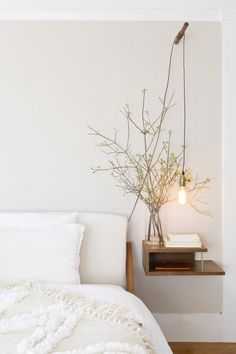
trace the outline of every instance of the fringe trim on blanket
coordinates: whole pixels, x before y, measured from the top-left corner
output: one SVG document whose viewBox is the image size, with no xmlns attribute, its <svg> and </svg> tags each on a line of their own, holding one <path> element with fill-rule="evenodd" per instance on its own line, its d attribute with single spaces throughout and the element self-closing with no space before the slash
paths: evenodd
<svg viewBox="0 0 236 354">
<path fill-rule="evenodd" d="M 76 314 L 76 318 L 70 319 L 69 322 L 65 320 L 69 313 L 61 317 L 61 324 L 56 332 L 55 331 L 56 325 L 49 324 L 52 326 L 51 333 L 52 341 L 43 341 L 41 348 L 39 343 L 37 346 L 37 353 L 48 353 L 51 351 L 45 351 L 45 347 L 51 348 L 50 350 L 64 337 L 70 335 L 73 329 L 81 317 L 81 316 L 86 315 L 103 320 L 116 323 L 121 323 L 127 326 L 141 337 L 147 351 L 139 346 L 130 346 L 130 351 L 124 351 L 120 350 L 122 343 L 113 342 L 85 348 L 81 351 L 69 351 L 62 354 L 76 354 L 105 353 L 109 354 L 118 353 L 126 353 L 139 354 L 148 353 L 153 354 L 155 351 L 153 346 L 141 327 L 133 319 L 131 314 L 124 308 L 116 304 L 108 303 L 99 303 L 95 300 L 83 297 L 79 297 L 63 290 L 43 286 L 37 283 L 27 282 L 21 282 L 23 283 L 9 285 L 5 293 L 6 302 L 2 306 L 4 312 L 10 307 L 14 306 L 22 299 L 29 294 L 35 294 L 48 296 L 66 305 L 67 311 L 72 314 Z M 18 347 L 18 353 L 30 354 L 35 344 L 43 337 L 49 338 L 46 332 L 42 333 L 42 327 L 39 328 L 35 330 L 32 335 L 20 343 Z M 109 345 L 107 351 L 99 351 L 100 345 Z M 9 327 L 8 329 L 17 322 L 16 317 L 12 324 L 5 322 L 5 328 Z M 8 321 L 5 319 L 0 321 L 0 330 L 4 328 L 4 323 L 1 321 Z M 6 294 L 8 290 L 12 301 L 8 301 Z M 124 346 L 128 348 L 128 344 L 124 342 Z M 18 320 L 20 321 L 23 319 L 18 316 Z M 2 292 L 0 292 L 1 297 Z"/>
</svg>

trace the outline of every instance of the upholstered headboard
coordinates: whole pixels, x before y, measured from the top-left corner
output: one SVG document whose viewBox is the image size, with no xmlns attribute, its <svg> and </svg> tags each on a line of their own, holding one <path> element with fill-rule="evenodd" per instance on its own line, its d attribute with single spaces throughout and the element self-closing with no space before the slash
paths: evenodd
<svg viewBox="0 0 236 354">
<path fill-rule="evenodd" d="M 126 283 L 126 244 L 127 220 L 125 217 L 111 214 L 93 213 L 79 213 L 78 218 L 79 223 L 85 225 L 85 231 L 84 238 L 81 249 L 80 274 L 82 283 L 98 283 L 119 285 L 125 287 Z"/>
<path fill-rule="evenodd" d="M 115 284 L 124 287 L 126 286 L 126 245 L 127 219 L 123 216 L 101 213 L 73 212 L 0 212 L 0 228 L 28 228 L 49 225 L 58 225 L 72 223 L 79 223 L 85 226 L 85 231 L 80 254 L 80 275 L 82 283 Z"/>
</svg>

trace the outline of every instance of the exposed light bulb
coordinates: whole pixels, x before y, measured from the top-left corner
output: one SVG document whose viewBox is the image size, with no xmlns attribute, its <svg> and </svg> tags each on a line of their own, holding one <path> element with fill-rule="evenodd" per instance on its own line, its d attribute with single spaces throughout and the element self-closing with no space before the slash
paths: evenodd
<svg viewBox="0 0 236 354">
<path fill-rule="evenodd" d="M 178 200 L 179 204 L 183 205 L 185 204 L 187 200 L 187 196 L 186 193 L 185 188 L 184 186 L 180 186 L 180 189 L 178 195 Z"/>
<path fill-rule="evenodd" d="M 186 179 L 184 170 L 183 170 L 181 175 L 180 178 L 180 189 L 178 195 L 178 200 L 179 204 L 183 205 L 186 204 L 187 198 L 187 194 L 185 188 L 186 183 Z"/>
</svg>

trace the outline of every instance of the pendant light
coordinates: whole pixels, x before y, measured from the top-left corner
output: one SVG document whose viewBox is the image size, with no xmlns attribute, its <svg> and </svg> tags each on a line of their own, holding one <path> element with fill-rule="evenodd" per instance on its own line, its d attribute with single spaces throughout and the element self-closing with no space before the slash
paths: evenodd
<svg viewBox="0 0 236 354">
<path fill-rule="evenodd" d="M 187 201 L 186 184 L 185 165 L 186 145 L 186 117 L 187 119 L 186 110 L 186 81 L 185 76 L 186 78 L 185 58 L 185 34 L 184 32 L 181 38 L 183 37 L 183 53 L 182 57 L 183 69 L 183 157 L 182 170 L 179 182 L 179 187 L 180 187 L 178 195 L 178 200 L 179 204 L 184 205 Z"/>
</svg>

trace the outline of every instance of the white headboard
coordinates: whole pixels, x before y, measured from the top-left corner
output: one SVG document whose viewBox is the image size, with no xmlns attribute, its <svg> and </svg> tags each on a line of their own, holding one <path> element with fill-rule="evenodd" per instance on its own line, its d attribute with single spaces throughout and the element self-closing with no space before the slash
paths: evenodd
<svg viewBox="0 0 236 354">
<path fill-rule="evenodd" d="M 81 255 L 80 266 L 81 283 L 98 283 L 119 285 L 125 287 L 126 281 L 126 244 L 127 224 L 127 220 L 125 217 L 116 215 L 99 213 L 79 213 L 78 219 L 79 223 L 85 225 L 85 232 L 80 254 Z"/>
<path fill-rule="evenodd" d="M 80 254 L 80 275 L 82 283 L 113 284 L 125 287 L 126 283 L 126 245 L 127 219 L 123 216 L 101 213 L 75 212 L 0 212 L 0 228 L 24 228 L 48 225 L 58 225 L 68 223 L 79 223 L 86 226 Z"/>
</svg>

